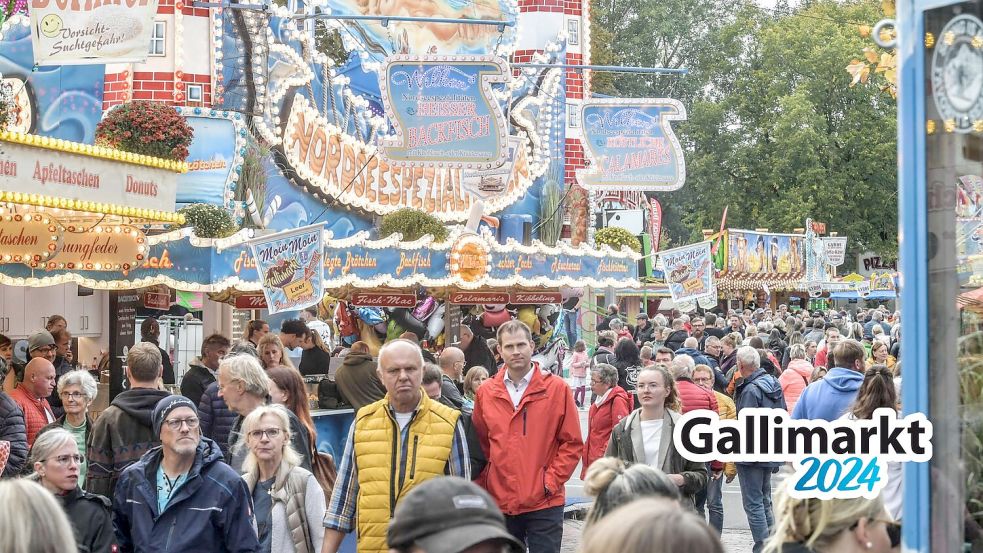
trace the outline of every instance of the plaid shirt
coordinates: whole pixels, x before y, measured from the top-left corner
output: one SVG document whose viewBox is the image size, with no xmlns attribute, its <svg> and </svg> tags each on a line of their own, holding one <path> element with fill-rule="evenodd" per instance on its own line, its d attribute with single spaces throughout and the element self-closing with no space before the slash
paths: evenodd
<svg viewBox="0 0 983 553">
<path fill-rule="evenodd" d="M 348 436 L 331 498 L 323 520 L 323 527 L 346 533 L 354 531 L 357 499 L 359 493 L 358 470 L 354 455 L 354 422 Z M 450 453 L 445 470 L 445 474 L 471 479 L 469 452 L 465 431 L 459 418 L 455 426 Z M 405 466 L 411 422 L 400 431 L 403 456 L 400 466 Z"/>
</svg>

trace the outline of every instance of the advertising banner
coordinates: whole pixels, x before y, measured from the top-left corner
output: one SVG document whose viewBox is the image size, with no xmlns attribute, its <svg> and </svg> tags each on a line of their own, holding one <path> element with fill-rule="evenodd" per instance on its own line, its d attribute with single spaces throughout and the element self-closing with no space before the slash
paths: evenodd
<svg viewBox="0 0 983 553">
<path fill-rule="evenodd" d="M 805 272 L 804 237 L 799 235 L 762 233 L 742 230 L 727 230 L 727 272 L 732 273 L 746 274 L 793 275 Z"/>
<path fill-rule="evenodd" d="M 845 261 L 847 237 L 822 237 L 825 248 L 826 259 L 829 264 L 835 267 L 842 265 Z"/>
<path fill-rule="evenodd" d="M 175 207 L 175 185 L 177 173 L 165 169 L 104 159 L 56 150 L 4 141 L 0 153 L 0 190 L 111 204 L 136 208 L 173 212 Z"/>
<path fill-rule="evenodd" d="M 686 171 L 683 150 L 669 122 L 686 120 L 686 110 L 679 101 L 671 99 L 593 99 L 584 102 L 581 112 L 581 120 L 587 152 L 592 161 L 590 168 L 578 171 L 578 180 L 584 188 L 596 190 L 629 189 L 649 191 L 672 191 L 680 188 L 685 184 Z"/>
<path fill-rule="evenodd" d="M 713 268 L 710 251 L 710 240 L 698 244 L 671 249 L 659 254 L 665 270 L 665 280 L 669 287 L 671 296 L 675 303 L 688 302 L 709 296 L 713 291 Z"/>
<path fill-rule="evenodd" d="M 380 142 L 381 155 L 395 166 L 449 166 L 488 169 L 502 166 L 508 153 L 508 134 L 506 122 L 500 106 L 493 96 L 492 83 L 504 83 L 509 79 L 507 63 L 496 56 L 420 56 L 397 55 L 389 57 L 380 73 L 380 92 L 396 133 L 394 137 L 385 137 Z"/>
<path fill-rule="evenodd" d="M 133 62 L 141 63 L 147 60 L 158 0 L 136 0 L 125 2 L 101 2 L 97 0 L 30 0 L 30 14 L 35 63 L 40 66 L 61 65 L 82 65 Z"/>
<path fill-rule="evenodd" d="M 225 206 L 226 200 L 225 196 L 230 177 L 235 167 L 236 153 L 242 144 L 234 121 L 226 118 L 190 116 L 185 118 L 195 132 L 189 148 L 189 171 L 177 177 L 176 201 L 179 207 L 193 203 L 206 203 Z"/>
<path fill-rule="evenodd" d="M 256 265 L 271 314 L 302 309 L 318 302 L 324 296 L 323 277 L 323 223 L 264 237 L 249 243 Z"/>
<path fill-rule="evenodd" d="M 374 148 L 355 140 L 327 121 L 305 97 L 298 95 L 293 100 L 285 128 L 283 152 L 287 161 L 315 192 L 338 199 L 341 203 L 383 215 L 407 207 L 424 211 L 444 220 L 467 220 L 472 204 L 483 197 L 472 192 L 465 182 L 466 169 L 462 167 L 421 167 L 400 167 L 376 154 Z M 524 149 L 519 147 L 510 177 L 499 192 L 483 198 L 487 213 L 503 209 L 522 195 L 532 182 Z"/>
</svg>

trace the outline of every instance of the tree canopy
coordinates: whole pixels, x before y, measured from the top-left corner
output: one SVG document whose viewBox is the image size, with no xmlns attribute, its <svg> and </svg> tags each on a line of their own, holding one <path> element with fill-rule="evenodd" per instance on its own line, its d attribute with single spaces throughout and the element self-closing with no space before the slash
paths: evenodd
<svg viewBox="0 0 983 553">
<path fill-rule="evenodd" d="M 802 227 L 806 217 L 827 223 L 829 229 L 850 237 L 849 252 L 871 250 L 888 256 L 897 252 L 896 103 L 876 86 L 850 86 L 852 77 L 844 68 L 871 42 L 860 34 L 860 27 L 880 17 L 880 4 L 874 0 L 812 1 L 792 11 L 782 4 L 770 11 L 752 4 L 731 4 L 693 0 L 669 0 L 668 4 L 627 0 L 594 0 L 591 50 L 602 58 L 593 62 L 648 66 L 688 67 L 690 73 L 684 77 L 594 76 L 594 92 L 627 97 L 674 97 L 685 103 L 689 119 L 674 126 L 687 154 L 687 182 L 682 190 L 656 195 L 664 207 L 665 227 L 675 245 L 701 239 L 701 229 L 717 229 L 725 206 L 729 206 L 727 226 L 734 228 L 767 228 L 777 233 Z"/>
</svg>

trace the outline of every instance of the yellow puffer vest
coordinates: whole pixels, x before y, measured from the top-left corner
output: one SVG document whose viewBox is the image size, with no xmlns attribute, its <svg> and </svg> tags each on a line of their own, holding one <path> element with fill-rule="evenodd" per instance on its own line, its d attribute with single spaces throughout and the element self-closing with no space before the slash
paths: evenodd
<svg viewBox="0 0 983 553">
<path fill-rule="evenodd" d="M 409 423 L 405 469 L 400 475 L 400 461 L 403 455 L 398 424 L 389 407 L 388 397 L 360 409 L 355 421 L 354 444 L 355 461 L 358 472 L 359 491 L 357 503 L 358 552 L 387 552 L 386 531 L 396 505 L 400 498 L 417 484 L 434 477 L 443 476 L 451 451 L 454 431 L 460 413 L 428 398 L 421 389 L 422 400 Z"/>
</svg>

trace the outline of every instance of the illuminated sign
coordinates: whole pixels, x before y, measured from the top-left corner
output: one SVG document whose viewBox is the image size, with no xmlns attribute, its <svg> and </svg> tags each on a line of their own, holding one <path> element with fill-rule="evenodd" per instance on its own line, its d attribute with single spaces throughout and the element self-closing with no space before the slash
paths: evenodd
<svg viewBox="0 0 983 553">
<path fill-rule="evenodd" d="M 57 220 L 49 216 L 36 213 L 4 215 L 0 219 L 0 264 L 7 263 L 23 263 L 32 267 L 36 267 L 57 254 L 61 242 L 61 230 Z"/>
<path fill-rule="evenodd" d="M 72 269 L 101 271 L 127 271 L 142 264 L 147 250 L 145 237 L 142 231 L 130 225 L 84 225 L 66 224 L 62 246 L 56 257 L 45 264 L 46 269 Z"/>
<path fill-rule="evenodd" d="M 469 283 L 481 281 L 489 272 L 489 252 L 486 244 L 477 235 L 467 235 L 459 239 L 451 249 L 450 258 L 450 266 L 451 274 L 460 278 L 465 282 Z"/>
<path fill-rule="evenodd" d="M 380 88 L 386 111 L 390 116 L 396 133 L 394 137 L 383 138 L 380 143 L 381 154 L 393 165 L 447 166 L 488 169 L 502 165 L 506 161 L 508 132 L 500 104 L 493 98 L 492 83 L 505 83 L 509 78 L 508 67 L 503 59 L 492 56 L 420 56 L 397 55 L 389 57 L 380 73 Z"/>
<path fill-rule="evenodd" d="M 591 167 L 577 172 L 580 184 L 586 188 L 597 190 L 618 190 L 629 189 L 649 191 L 674 191 L 684 186 L 686 171 L 683 150 L 669 122 L 686 119 L 686 110 L 679 101 L 670 99 L 592 99 L 585 102 L 581 110 L 581 120 L 587 152 L 592 162 Z"/>
<path fill-rule="evenodd" d="M 284 133 L 283 150 L 287 161 L 307 183 L 319 193 L 336 198 L 343 203 L 383 215 L 407 206 L 427 212 L 445 220 L 467 220 L 473 203 L 481 197 L 472 192 L 465 183 L 466 169 L 451 167 L 400 167 L 377 155 L 375 148 L 360 142 L 326 121 L 304 96 L 297 95 L 294 99 Z M 515 200 L 531 183 L 525 148 L 517 148 L 511 177 L 505 184 L 500 193 L 485 200 L 486 211 L 490 212 L 504 208 Z"/>
<path fill-rule="evenodd" d="M 96 203 L 102 203 L 169 212 L 174 210 L 177 173 L 166 169 L 106 159 L 59 150 L 38 147 L 3 141 L 0 156 L 0 190 L 30 194 L 36 194 Z M 78 145 L 83 148 L 92 146 Z"/>
</svg>

